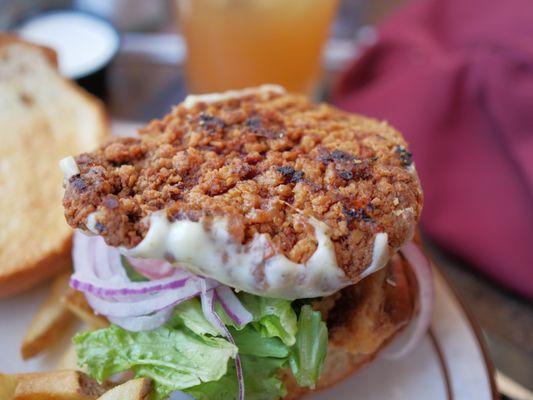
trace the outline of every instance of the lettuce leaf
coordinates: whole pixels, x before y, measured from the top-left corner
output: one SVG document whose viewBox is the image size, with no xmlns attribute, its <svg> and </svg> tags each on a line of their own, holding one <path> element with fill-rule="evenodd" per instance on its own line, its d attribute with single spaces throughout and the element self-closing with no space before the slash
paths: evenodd
<svg viewBox="0 0 533 400">
<path fill-rule="evenodd" d="M 289 347 L 284 344 L 278 337 L 266 337 L 250 325 L 239 331 L 231 329 L 231 333 L 235 341 L 241 355 L 250 355 L 260 357 L 287 358 L 289 354 Z"/>
<path fill-rule="evenodd" d="M 181 390 L 200 400 L 213 400 L 233 398 L 237 397 L 238 385 L 233 358 L 239 353 L 242 362 L 245 384 L 246 398 L 253 400 L 269 400 L 281 397 L 285 392 L 283 382 L 278 378 L 280 369 L 290 367 L 299 385 L 314 386 L 320 373 L 327 346 L 327 331 L 319 313 L 314 311 L 308 306 L 302 306 L 299 318 L 288 300 L 266 298 L 240 293 L 239 297 L 243 304 L 252 314 L 255 319 L 244 327 L 236 327 L 222 310 L 217 310 L 233 336 L 236 346 L 223 338 L 204 316 L 199 299 L 192 299 L 177 306 L 171 319 L 163 326 L 155 330 L 144 332 L 130 332 L 114 325 L 102 330 L 77 334 L 74 339 L 80 365 L 86 365 L 90 374 L 101 382 L 118 372 L 131 370 L 138 376 L 150 377 L 154 382 L 154 400 L 165 399 L 172 391 Z"/>
<path fill-rule="evenodd" d="M 246 400 L 274 400 L 284 396 L 286 393 L 283 383 L 277 375 L 279 370 L 283 367 L 286 361 L 285 359 L 267 358 L 258 357 L 243 355 L 241 359 L 244 374 L 245 394 Z M 225 400 L 237 398 L 238 388 L 236 373 L 235 368 L 231 367 L 227 375 L 218 381 L 205 383 L 183 391 L 198 400 Z"/>
<path fill-rule="evenodd" d="M 254 316 L 253 324 L 257 330 L 261 331 L 265 337 L 279 337 L 286 346 L 293 346 L 296 340 L 297 324 L 297 316 L 291 305 L 291 302 L 287 300 L 261 297 L 245 293 L 240 293 L 239 298 L 244 306 Z"/>
<path fill-rule="evenodd" d="M 277 399 L 285 395 L 284 383 L 278 377 L 279 370 L 287 364 L 287 359 L 290 353 L 290 347 L 286 345 L 277 337 L 265 336 L 263 332 L 257 330 L 251 323 L 240 330 L 233 328 L 229 328 L 239 350 L 244 376 L 246 399 L 255 400 L 272 400 Z M 235 368 L 232 363 L 227 374 L 219 380 L 202 384 L 184 391 L 198 400 L 223 400 L 236 398 L 238 393 L 238 386 Z"/>
<path fill-rule="evenodd" d="M 326 325 L 322 320 L 321 313 L 312 309 L 310 305 L 304 305 L 301 309 L 298 320 L 296 339 L 296 343 L 292 349 L 289 359 L 289 363 L 293 374 L 299 386 L 306 387 L 314 387 L 321 373 L 328 346 L 328 333 Z"/>
<path fill-rule="evenodd" d="M 76 345 L 79 365 L 86 365 L 90 374 L 100 382 L 121 371 L 132 370 L 139 376 L 147 376 L 153 378 L 157 385 L 164 385 L 166 394 L 171 391 L 187 388 L 206 382 L 218 380 L 227 373 L 228 361 L 236 356 L 237 348 L 225 339 L 206 336 L 199 336 L 187 329 L 176 329 L 166 326 L 148 332 L 130 332 L 114 325 L 107 328 L 92 332 L 86 332 L 76 335 L 73 340 Z"/>
<path fill-rule="evenodd" d="M 175 327 L 181 325 L 182 325 L 189 329 L 199 336 L 207 335 L 218 336 L 219 334 L 213 325 L 206 319 L 202 310 L 201 302 L 197 297 L 182 303 L 174 308 L 173 316 L 167 325 Z"/>
</svg>

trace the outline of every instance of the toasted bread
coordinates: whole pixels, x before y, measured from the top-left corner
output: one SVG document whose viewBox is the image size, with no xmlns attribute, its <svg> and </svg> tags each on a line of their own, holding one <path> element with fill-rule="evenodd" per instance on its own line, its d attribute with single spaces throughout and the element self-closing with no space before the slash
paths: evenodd
<svg viewBox="0 0 533 400">
<path fill-rule="evenodd" d="M 104 110 L 101 103 L 58 73 L 55 53 L 51 50 L 25 42 L 13 36 L 0 33 L 0 231 L 0 297 L 5 297 L 28 288 L 70 265 L 71 228 L 65 222 L 61 205 L 63 176 L 58 165 L 59 160 L 68 155 L 90 150 L 98 145 L 106 135 L 107 125 Z"/>
</svg>

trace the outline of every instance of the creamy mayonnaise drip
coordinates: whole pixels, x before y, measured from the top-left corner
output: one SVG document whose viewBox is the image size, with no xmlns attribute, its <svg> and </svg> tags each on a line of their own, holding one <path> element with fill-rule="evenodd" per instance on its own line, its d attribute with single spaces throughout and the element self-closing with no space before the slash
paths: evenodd
<svg viewBox="0 0 533 400">
<path fill-rule="evenodd" d="M 89 235 L 99 235 L 100 233 L 96 228 L 96 222 L 97 224 L 96 218 L 98 214 L 98 211 L 90 214 L 88 216 L 86 220 L 86 227 L 87 229 L 86 234 L 88 230 Z"/>
<path fill-rule="evenodd" d="M 133 249 L 119 248 L 121 252 L 132 257 L 149 258 L 161 258 L 171 256 L 175 261 L 185 265 L 188 269 L 197 274 L 209 277 L 234 288 L 258 295 L 290 299 L 316 297 L 329 295 L 354 282 L 349 280 L 337 263 L 333 244 L 327 232 L 328 228 L 326 224 L 313 218 L 308 219 L 314 229 L 317 242 L 317 249 L 305 263 L 295 263 L 280 253 L 272 254 L 273 247 L 266 235 L 256 235 L 249 245 L 236 244 L 227 227 L 227 220 L 222 218 L 214 220 L 209 229 L 202 223 L 186 220 L 169 221 L 163 211 L 150 215 L 150 227 L 144 239 Z M 385 265 L 388 259 L 387 234 L 379 233 L 374 244 L 373 260 L 361 278 L 377 270 Z"/>
<path fill-rule="evenodd" d="M 199 103 L 214 103 L 236 98 L 248 96 L 253 94 L 270 93 L 276 93 L 281 94 L 285 93 L 285 89 L 281 86 L 272 84 L 265 84 L 258 87 L 246 88 L 239 90 L 234 90 L 218 93 L 213 93 L 198 95 L 190 95 L 186 97 L 182 104 L 185 108 L 191 108 Z"/>
<path fill-rule="evenodd" d="M 67 156 L 59 161 L 59 165 L 64 175 L 64 180 L 67 181 L 73 176 L 80 174 L 80 171 L 78 166 L 73 156 Z"/>
<path fill-rule="evenodd" d="M 362 273 L 360 279 L 362 279 L 368 276 L 382 268 L 386 265 L 389 259 L 388 244 L 388 237 L 387 233 L 379 232 L 375 237 L 373 247 L 372 259 L 371 263 Z"/>
</svg>

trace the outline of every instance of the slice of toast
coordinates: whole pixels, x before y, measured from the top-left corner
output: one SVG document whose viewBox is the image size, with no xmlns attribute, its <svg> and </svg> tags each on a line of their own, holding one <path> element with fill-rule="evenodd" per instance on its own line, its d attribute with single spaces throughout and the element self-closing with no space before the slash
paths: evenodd
<svg viewBox="0 0 533 400">
<path fill-rule="evenodd" d="M 0 33 L 0 297 L 4 297 L 26 289 L 70 265 L 71 228 L 65 223 L 61 201 L 63 193 L 62 183 L 63 177 L 58 164 L 63 157 L 92 149 L 102 141 L 107 132 L 106 117 L 101 103 L 58 73 L 55 53 L 51 50 L 25 42 L 13 36 Z"/>
</svg>

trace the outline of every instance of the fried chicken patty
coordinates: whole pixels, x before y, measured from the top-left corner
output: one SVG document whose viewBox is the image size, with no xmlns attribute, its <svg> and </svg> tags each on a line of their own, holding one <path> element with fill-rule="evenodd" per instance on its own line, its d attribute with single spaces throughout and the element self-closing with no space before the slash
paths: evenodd
<svg viewBox="0 0 533 400">
<path fill-rule="evenodd" d="M 401 135 L 386 123 L 345 112 L 327 104 L 313 104 L 303 97 L 274 90 L 253 90 L 213 101 L 186 101 L 161 120 L 153 121 L 133 138 L 114 138 L 95 151 L 76 156 L 77 171 L 68 178 L 63 204 L 67 221 L 72 227 L 86 229 L 88 216 L 97 211 L 93 226 L 109 245 L 131 248 L 139 244 L 148 232 L 150 215 L 162 210 L 169 220 L 209 221 L 221 216 L 228 220 L 228 230 L 236 243 L 247 244 L 259 233 L 268 237 L 275 251 L 298 263 L 304 263 L 317 250 L 317 239 L 311 226 L 301 220 L 303 216 L 321 221 L 327 225 L 337 263 L 349 279 L 355 281 L 371 262 L 374 239 L 379 232 L 387 233 L 390 254 L 412 236 L 421 211 L 422 193 L 407 145 Z"/>
</svg>

